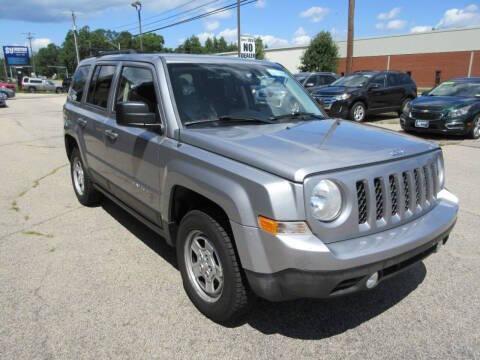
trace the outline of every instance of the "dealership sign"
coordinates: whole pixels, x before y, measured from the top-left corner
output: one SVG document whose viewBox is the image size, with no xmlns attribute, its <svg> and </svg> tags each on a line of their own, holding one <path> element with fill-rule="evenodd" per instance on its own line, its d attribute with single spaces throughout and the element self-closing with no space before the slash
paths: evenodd
<svg viewBox="0 0 480 360">
<path fill-rule="evenodd" d="M 256 57 L 255 42 L 255 38 L 250 36 L 241 36 L 240 43 L 240 57 L 242 58 L 251 59 L 255 59 Z"/>
<path fill-rule="evenodd" d="M 3 46 L 4 57 L 8 66 L 16 66 L 29 65 L 30 59 L 28 47 L 22 46 Z"/>
</svg>

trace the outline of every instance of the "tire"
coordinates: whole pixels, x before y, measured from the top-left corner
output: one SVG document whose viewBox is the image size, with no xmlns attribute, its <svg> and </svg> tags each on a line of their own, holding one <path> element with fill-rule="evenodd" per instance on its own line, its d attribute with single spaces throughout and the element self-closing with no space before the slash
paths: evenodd
<svg viewBox="0 0 480 360">
<path fill-rule="evenodd" d="M 70 170 L 73 188 L 76 196 L 78 200 L 82 205 L 90 207 L 97 206 L 101 202 L 102 196 L 94 187 L 93 182 L 85 168 L 79 152 L 78 148 L 75 148 L 72 152 L 70 159 Z"/>
<path fill-rule="evenodd" d="M 362 102 L 357 102 L 351 107 L 350 112 L 350 119 L 356 122 L 363 122 L 366 118 L 366 107 L 364 103 Z"/>
<path fill-rule="evenodd" d="M 398 117 L 399 115 L 400 117 L 403 112 L 403 110 L 407 103 L 408 103 L 413 100 L 411 99 L 413 98 L 406 98 L 402 103 L 400 110 L 396 113 L 398 113 Z"/>
<path fill-rule="evenodd" d="M 36 92 L 36 88 L 34 87 L 29 87 L 28 90 L 30 93 L 35 93 Z"/>
<path fill-rule="evenodd" d="M 212 320 L 218 323 L 233 323 L 245 314 L 253 299 L 243 277 L 242 271 L 231 238 L 217 220 L 204 212 L 197 210 L 193 210 L 186 214 L 180 223 L 176 246 L 178 264 L 181 274 L 184 288 L 189 298 L 199 311 Z M 212 280 L 207 282 L 212 286 L 206 285 L 208 277 Z"/>
<path fill-rule="evenodd" d="M 55 92 L 58 94 L 62 93 L 62 90 L 58 88 L 56 88 Z"/>
<path fill-rule="evenodd" d="M 473 128 L 469 131 L 468 136 L 468 138 L 473 139 L 479 139 L 480 137 L 480 114 L 476 116 L 473 121 Z"/>
</svg>

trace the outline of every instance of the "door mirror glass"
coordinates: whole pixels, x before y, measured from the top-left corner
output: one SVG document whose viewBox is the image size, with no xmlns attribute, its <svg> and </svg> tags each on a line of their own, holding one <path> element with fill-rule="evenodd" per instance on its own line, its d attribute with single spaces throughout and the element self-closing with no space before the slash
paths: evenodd
<svg viewBox="0 0 480 360">
<path fill-rule="evenodd" d="M 309 88 L 307 87 L 313 87 L 315 84 L 311 82 L 309 82 L 305 84 L 305 87 Z"/>
<path fill-rule="evenodd" d="M 158 123 L 155 113 L 151 112 L 148 105 L 143 102 L 123 102 L 121 103 L 117 103 L 115 108 L 116 114 L 116 120 L 118 124 L 123 126 L 140 127 L 160 127 L 160 123 Z"/>
</svg>

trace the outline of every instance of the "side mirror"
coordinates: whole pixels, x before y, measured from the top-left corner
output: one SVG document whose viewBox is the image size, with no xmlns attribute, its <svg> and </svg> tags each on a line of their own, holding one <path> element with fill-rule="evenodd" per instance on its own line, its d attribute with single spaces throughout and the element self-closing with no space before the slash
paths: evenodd
<svg viewBox="0 0 480 360">
<path fill-rule="evenodd" d="M 153 128 L 162 128 L 161 123 L 157 121 L 156 114 L 151 112 L 147 104 L 143 102 L 123 102 L 119 103 L 115 106 L 116 116 L 116 120 L 119 125 L 126 126 L 134 127 Z"/>
<path fill-rule="evenodd" d="M 312 83 L 306 83 L 305 86 L 307 88 L 312 87 L 316 84 Z"/>
</svg>

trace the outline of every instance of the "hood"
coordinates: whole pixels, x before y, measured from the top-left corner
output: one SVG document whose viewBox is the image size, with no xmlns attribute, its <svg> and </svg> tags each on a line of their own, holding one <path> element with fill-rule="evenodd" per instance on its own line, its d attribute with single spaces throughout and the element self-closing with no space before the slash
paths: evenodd
<svg viewBox="0 0 480 360">
<path fill-rule="evenodd" d="M 181 129 L 180 134 L 180 141 L 221 155 L 277 175 L 295 182 L 303 182 L 306 176 L 317 173 L 396 159 L 426 152 L 438 148 L 436 144 L 369 125 L 359 124 L 348 121 L 327 119 L 290 124 L 256 125 L 194 129 Z"/>
<path fill-rule="evenodd" d="M 478 101 L 477 99 L 471 98 L 458 97 L 450 96 L 421 96 L 412 101 L 411 104 L 412 108 L 418 109 L 433 110 L 440 111 L 449 109 L 455 107 L 460 107 L 468 105 Z"/>
</svg>

